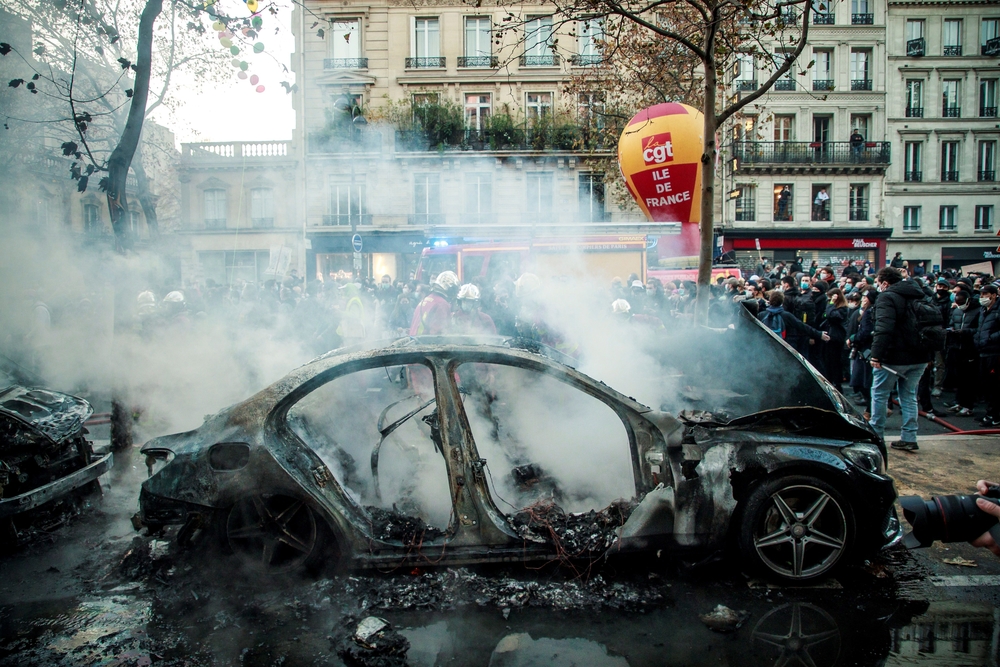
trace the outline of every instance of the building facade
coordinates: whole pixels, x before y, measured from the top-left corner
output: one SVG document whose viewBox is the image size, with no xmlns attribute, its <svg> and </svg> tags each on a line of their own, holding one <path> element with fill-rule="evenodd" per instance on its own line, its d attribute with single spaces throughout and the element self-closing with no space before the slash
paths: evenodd
<svg viewBox="0 0 1000 667">
<path fill-rule="evenodd" d="M 891 249 L 902 252 L 905 258 L 952 270 L 977 264 L 994 275 L 1000 269 L 996 235 L 996 211 L 1000 201 L 997 178 L 998 142 L 1000 138 L 1000 119 L 997 114 L 1000 79 L 1000 5 L 994 2 L 959 1 L 935 2 L 889 0 L 888 7 L 888 131 L 895 159 L 886 176 L 886 212 L 893 231 Z"/>
</svg>

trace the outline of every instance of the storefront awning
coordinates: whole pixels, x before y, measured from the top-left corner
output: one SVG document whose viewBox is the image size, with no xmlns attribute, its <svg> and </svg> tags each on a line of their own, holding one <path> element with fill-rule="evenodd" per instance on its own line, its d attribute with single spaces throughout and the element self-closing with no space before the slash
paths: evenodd
<svg viewBox="0 0 1000 667">
<path fill-rule="evenodd" d="M 381 232 L 362 233 L 362 253 L 420 253 L 427 244 L 424 234 Z M 353 253 L 352 238 L 353 234 L 349 232 L 307 232 L 307 237 L 311 242 L 311 251 L 315 253 Z"/>
</svg>

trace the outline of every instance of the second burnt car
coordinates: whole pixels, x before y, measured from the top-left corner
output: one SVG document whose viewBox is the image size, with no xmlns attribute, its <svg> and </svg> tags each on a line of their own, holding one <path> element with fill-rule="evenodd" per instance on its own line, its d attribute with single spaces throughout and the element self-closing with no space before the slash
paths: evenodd
<svg viewBox="0 0 1000 667">
<path fill-rule="evenodd" d="M 647 407 L 551 356 L 521 349 L 502 339 L 405 339 L 374 349 L 340 349 L 312 361 L 247 400 L 216 414 L 195 430 L 154 439 L 143 447 L 152 476 L 143 483 L 135 525 L 155 531 L 179 524 L 182 539 L 197 527 L 215 529 L 226 547 L 252 567 L 288 570 L 331 561 L 348 568 L 389 567 L 404 563 L 449 564 L 581 558 L 630 551 L 668 549 L 707 552 L 735 547 L 746 567 L 788 582 L 807 582 L 830 574 L 838 565 L 870 555 L 901 537 L 884 445 L 874 432 L 809 365 L 750 317 L 734 330 L 716 333 L 723 350 L 735 342 L 763 351 L 726 362 L 716 376 L 728 378 L 726 386 L 709 386 L 720 358 L 687 354 L 674 366 L 678 400 L 674 412 Z M 743 385 L 737 363 L 758 367 L 760 353 L 784 364 L 778 407 L 763 405 Z M 739 414 L 691 409 L 724 400 Z M 690 344 L 713 337 L 692 329 Z"/>
</svg>

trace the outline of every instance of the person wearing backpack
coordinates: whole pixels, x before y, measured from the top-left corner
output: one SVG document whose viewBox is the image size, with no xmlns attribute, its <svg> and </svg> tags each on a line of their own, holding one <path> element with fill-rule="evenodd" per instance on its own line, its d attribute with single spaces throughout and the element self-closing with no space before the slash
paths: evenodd
<svg viewBox="0 0 1000 667">
<path fill-rule="evenodd" d="M 793 337 L 800 337 L 806 340 L 811 338 L 826 341 L 830 340 L 829 335 L 814 328 L 804 323 L 793 314 L 784 308 L 786 296 L 781 292 L 776 290 L 771 292 L 768 298 L 768 307 L 757 316 L 765 326 L 787 342 Z"/>
<path fill-rule="evenodd" d="M 787 331 L 785 336 L 786 342 L 804 357 L 808 359 L 810 350 L 810 340 L 817 340 L 819 336 L 813 336 L 803 332 L 810 331 L 819 331 L 811 326 L 813 304 L 811 298 L 799 290 L 797 277 L 790 275 L 785 275 L 781 280 L 783 298 L 782 307 L 788 312 L 799 322 L 808 325 L 804 328 L 794 327 Z"/>
<path fill-rule="evenodd" d="M 979 302 L 981 306 L 979 326 L 973 335 L 974 343 L 980 358 L 980 379 L 987 405 L 987 415 L 979 422 L 986 427 L 1000 427 L 1000 307 L 998 307 L 998 287 L 993 284 L 986 284 L 980 288 Z"/>
<path fill-rule="evenodd" d="M 874 283 L 879 293 L 874 303 L 874 327 L 870 363 L 873 369 L 872 399 L 870 425 L 883 438 L 889 396 L 893 386 L 897 387 L 903 422 L 899 440 L 889 443 L 892 448 L 909 452 L 917 451 L 918 412 L 917 393 L 919 381 L 933 355 L 921 334 L 929 326 L 918 321 L 929 317 L 920 304 L 925 304 L 940 320 L 940 311 L 924 301 L 926 295 L 914 281 L 904 279 L 898 268 L 886 267 L 877 272 Z"/>
</svg>

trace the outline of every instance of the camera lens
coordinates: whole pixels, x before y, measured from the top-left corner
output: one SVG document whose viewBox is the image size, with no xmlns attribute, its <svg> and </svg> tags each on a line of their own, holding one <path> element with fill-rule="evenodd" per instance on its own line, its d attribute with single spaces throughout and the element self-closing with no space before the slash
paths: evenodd
<svg viewBox="0 0 1000 667">
<path fill-rule="evenodd" d="M 926 547 L 936 540 L 948 543 L 973 540 L 989 530 L 997 522 L 996 518 L 980 510 L 976 504 L 977 495 L 949 495 L 947 496 L 935 496 L 928 500 L 915 496 L 900 497 L 899 501 L 903 510 L 904 518 L 912 527 L 912 532 L 904 538 L 904 543 L 908 548 Z"/>
</svg>

